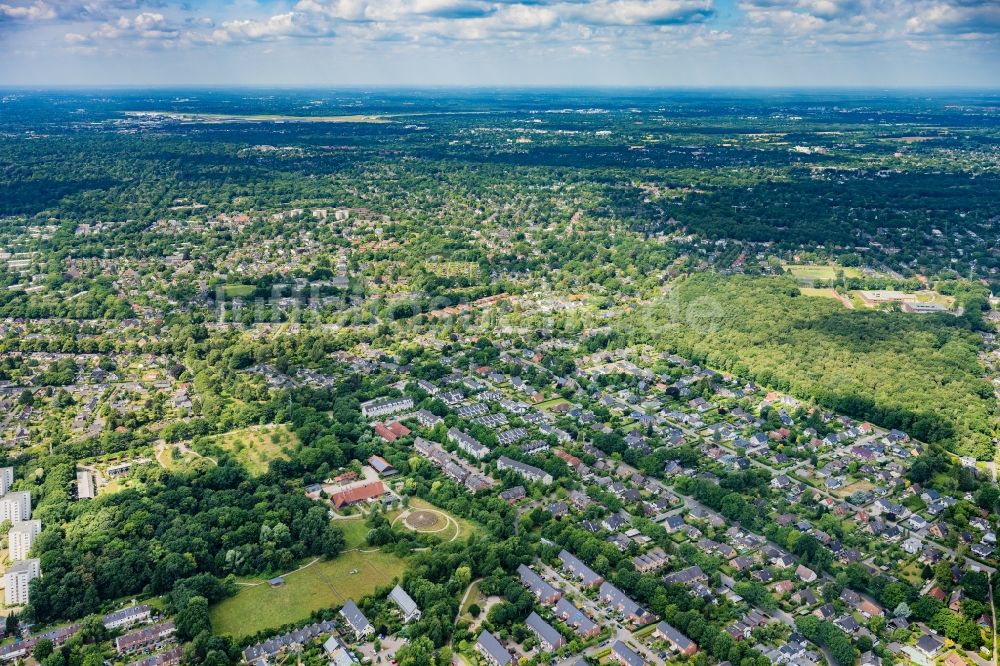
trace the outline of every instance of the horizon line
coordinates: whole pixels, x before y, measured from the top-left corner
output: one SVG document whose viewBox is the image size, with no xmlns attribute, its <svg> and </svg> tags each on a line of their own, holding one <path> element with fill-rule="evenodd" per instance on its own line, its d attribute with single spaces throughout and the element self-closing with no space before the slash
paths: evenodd
<svg viewBox="0 0 1000 666">
<path fill-rule="evenodd" d="M 819 85 L 723 84 L 701 85 L 666 84 L 647 85 L 641 84 L 463 84 L 459 83 L 437 84 L 348 83 L 338 84 L 294 84 L 272 83 L 236 84 L 228 83 L 185 83 L 143 84 L 121 83 L 91 84 L 21 84 L 0 82 L 0 91 L 10 92 L 27 91 L 145 90 L 274 90 L 297 91 L 380 90 L 439 91 L 455 90 L 552 91 L 781 91 L 854 92 L 931 92 L 956 91 L 1000 94 L 1000 85 L 932 84 L 909 85 L 899 84 L 841 84 Z"/>
</svg>

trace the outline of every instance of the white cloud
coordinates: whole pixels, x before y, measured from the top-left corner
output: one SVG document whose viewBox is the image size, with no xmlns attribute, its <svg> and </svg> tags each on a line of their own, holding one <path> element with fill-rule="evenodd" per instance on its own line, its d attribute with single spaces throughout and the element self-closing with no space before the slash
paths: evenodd
<svg viewBox="0 0 1000 666">
<path fill-rule="evenodd" d="M 564 5 L 571 16 L 582 22 L 597 25 L 616 25 L 625 26 L 648 25 L 677 24 L 702 21 L 714 14 L 714 4 L 712 0 L 604 0 L 578 5 Z"/>
<path fill-rule="evenodd" d="M 13 5 L 0 3 L 0 19 L 10 19 L 26 21 L 41 21 L 54 19 L 57 15 L 55 9 L 50 5 L 42 0 L 37 1 L 26 5 Z"/>
<path fill-rule="evenodd" d="M 224 43 L 239 39 L 252 40 L 267 40 L 285 37 L 302 32 L 296 25 L 296 14 L 289 13 L 272 16 L 265 21 L 249 20 L 236 20 L 223 22 L 222 27 L 212 33 L 216 42 Z"/>
<path fill-rule="evenodd" d="M 970 42 L 1000 43 L 1000 0 L 738 0 L 733 12 L 719 12 L 716 0 L 286 0 L 282 11 L 267 11 L 269 4 L 257 1 L 205 3 L 182 0 L 0 0 L 0 31 L 40 29 L 35 25 L 52 24 L 65 28 L 57 32 L 64 48 L 94 49 L 226 46 L 271 42 L 278 53 L 283 42 L 346 46 L 359 52 L 375 48 L 446 48 L 455 43 L 512 49 L 522 56 L 559 52 L 582 60 L 598 54 L 630 54 L 644 57 L 683 50 L 711 50 L 724 43 L 727 47 L 762 54 L 790 48 L 824 52 L 845 47 L 872 48 L 882 45 L 910 49 L 929 43 L 958 49 Z"/>
<path fill-rule="evenodd" d="M 950 1 L 915 2 L 912 14 L 906 22 L 907 31 L 916 35 L 937 34 L 959 35 L 966 34 L 984 38 L 1000 33 L 1000 3 L 996 0 L 952 0 Z"/>
</svg>

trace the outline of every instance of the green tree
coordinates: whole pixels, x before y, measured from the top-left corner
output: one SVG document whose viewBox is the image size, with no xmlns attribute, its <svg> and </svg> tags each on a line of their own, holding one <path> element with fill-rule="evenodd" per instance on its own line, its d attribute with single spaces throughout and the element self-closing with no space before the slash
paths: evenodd
<svg viewBox="0 0 1000 666">
<path fill-rule="evenodd" d="M 209 602 L 204 596 L 192 596 L 178 613 L 175 618 L 175 625 L 178 636 L 183 640 L 191 640 L 202 632 L 210 630 Z"/>
</svg>

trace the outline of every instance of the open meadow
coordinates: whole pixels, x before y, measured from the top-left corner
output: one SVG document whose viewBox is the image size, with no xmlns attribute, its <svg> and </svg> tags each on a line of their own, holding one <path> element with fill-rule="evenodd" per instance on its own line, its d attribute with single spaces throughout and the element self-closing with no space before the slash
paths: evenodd
<svg viewBox="0 0 1000 666">
<path fill-rule="evenodd" d="M 235 595 L 213 606 L 210 613 L 213 631 L 218 634 L 227 634 L 237 638 L 252 635 L 262 630 L 306 619 L 315 610 L 342 605 L 348 599 L 358 599 L 402 575 L 406 567 L 406 561 L 394 555 L 381 552 L 363 552 L 354 550 L 344 553 L 332 560 L 319 560 L 283 577 L 284 584 L 274 587 L 262 580 L 247 580 L 245 586 Z"/>
</svg>

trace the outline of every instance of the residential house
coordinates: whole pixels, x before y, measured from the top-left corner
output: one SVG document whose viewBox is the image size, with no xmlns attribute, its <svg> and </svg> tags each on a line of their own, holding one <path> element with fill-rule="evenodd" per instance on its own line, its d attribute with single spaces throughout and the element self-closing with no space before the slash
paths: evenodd
<svg viewBox="0 0 1000 666">
<path fill-rule="evenodd" d="M 531 569 L 522 563 L 517 569 L 522 584 L 531 591 L 537 600 L 542 603 L 548 605 L 554 604 L 562 595 L 561 591 L 551 585 Z"/>
<path fill-rule="evenodd" d="M 697 652 L 697 645 L 682 633 L 670 625 L 665 622 L 659 622 L 656 626 L 654 635 L 667 643 L 671 649 L 685 656 L 691 656 Z"/>
<path fill-rule="evenodd" d="M 583 586 L 588 588 L 600 586 L 604 581 L 603 577 L 596 573 L 574 555 L 563 549 L 558 556 L 563 565 L 563 569 L 579 580 Z"/>
<path fill-rule="evenodd" d="M 397 584 L 393 589 L 388 596 L 398 607 L 402 615 L 404 623 L 419 620 L 421 616 L 421 612 L 417 605 L 414 601 L 401 586 Z"/>
<path fill-rule="evenodd" d="M 487 631 L 483 630 L 478 637 L 476 644 L 476 649 L 484 658 L 488 662 L 494 666 L 506 666 L 514 662 L 514 658 L 510 654 L 493 634 Z"/>
<path fill-rule="evenodd" d="M 148 622 L 151 617 L 151 607 L 147 604 L 133 605 L 108 614 L 103 616 L 103 623 L 106 629 L 111 630 L 127 628 L 139 623 Z"/>
<path fill-rule="evenodd" d="M 565 645 L 566 641 L 558 631 L 540 617 L 536 612 L 532 612 L 528 617 L 525 622 L 529 630 L 537 636 L 540 646 L 542 652 L 553 652 L 559 649 Z"/>
<path fill-rule="evenodd" d="M 349 599 L 343 606 L 339 614 L 344 618 L 358 640 L 363 640 L 374 633 L 374 628 L 366 617 L 357 606 L 353 599 Z"/>
<path fill-rule="evenodd" d="M 614 643 L 611 653 L 611 657 L 623 666 L 646 666 L 647 662 L 639 655 L 630 648 L 623 642 L 619 640 Z"/>
</svg>

